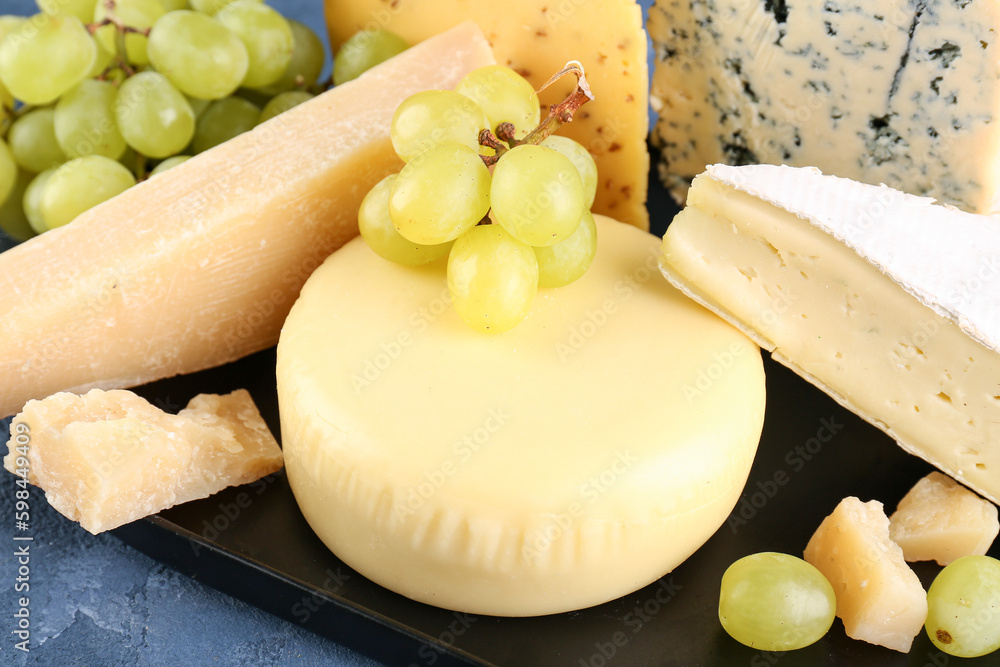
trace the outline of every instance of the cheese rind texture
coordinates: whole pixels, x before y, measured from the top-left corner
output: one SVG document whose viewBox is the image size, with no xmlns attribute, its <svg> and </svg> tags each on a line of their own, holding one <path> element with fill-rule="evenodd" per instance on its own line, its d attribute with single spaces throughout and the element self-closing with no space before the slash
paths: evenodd
<svg viewBox="0 0 1000 667">
<path fill-rule="evenodd" d="M 410 94 L 429 88 L 452 87 L 470 70 L 492 63 L 492 55 L 478 28 L 468 22 L 377 67 L 355 81 L 345 84 L 133 188 L 85 213 L 71 223 L 0 254 L 0 376 L 0 417 L 18 412 L 26 401 L 62 391 L 83 392 L 92 387 L 121 388 L 222 364 L 275 344 L 283 320 L 306 278 L 332 251 L 357 234 L 357 211 L 368 188 L 401 166 L 389 139 L 390 121 L 397 105 Z"/>
<path fill-rule="evenodd" d="M 939 565 L 946 565 L 959 558 L 969 555 L 985 555 L 1000 531 L 997 507 L 941 473 L 934 472 L 919 481 L 900 501 L 895 512 L 890 517 L 890 536 L 901 548 L 907 561 L 935 560 Z"/>
<path fill-rule="evenodd" d="M 929 196 L 969 211 L 991 213 L 1000 210 L 1000 62 L 996 32 L 1000 24 L 1000 6 L 993 2 L 812 0 L 750 1 L 659 0 L 651 10 L 648 26 L 657 56 L 650 100 L 660 116 L 652 138 L 662 151 L 661 173 L 680 201 L 689 181 L 712 163 L 748 164 L 763 163 L 815 166 L 831 174 Z"/>
<path fill-rule="evenodd" d="M 13 420 L 4 467 L 43 489 L 51 506 L 95 535 L 181 503 L 209 496 L 229 486 L 252 482 L 282 468 L 282 452 L 246 390 L 238 390 L 226 395 L 198 395 L 176 415 L 166 413 L 128 390 L 92 390 L 81 396 L 62 391 L 42 400 L 31 400 Z"/>
<path fill-rule="evenodd" d="M 284 451 L 290 485 L 309 524 L 338 557 L 373 581 L 418 601 L 465 612 L 515 616 L 555 613 L 597 604 L 636 590 L 667 573 L 697 549 L 722 524 L 741 494 L 759 440 L 764 412 L 764 379 L 759 350 L 739 332 L 676 291 L 657 275 L 655 237 L 598 215 L 598 250 L 593 265 L 579 281 L 559 289 L 541 289 L 526 320 L 507 333 L 486 335 L 466 327 L 449 303 L 443 264 L 409 269 L 378 258 L 360 239 L 351 242 L 328 259 L 309 281 L 287 319 L 278 347 L 277 376 Z"/>
<path fill-rule="evenodd" d="M 743 330 L 779 360 L 897 440 L 900 445 L 995 502 L 1000 496 L 1000 383 L 1000 297 L 1000 235 L 997 220 L 935 205 L 928 199 L 821 174 L 816 170 L 765 165 L 738 167 L 715 165 L 693 182 L 688 205 L 670 225 L 664 237 L 661 269 L 675 285 Z"/>
<path fill-rule="evenodd" d="M 822 572 L 833 586 L 837 601 L 837 616 L 842 618 L 847 636 L 908 653 L 913 640 L 923 627 L 927 614 L 927 599 L 920 580 L 904 560 L 902 550 L 889 538 L 889 521 L 884 513 L 882 504 L 876 501 L 862 502 L 857 497 L 847 497 L 840 502 L 831 515 L 825 518 L 806 546 L 803 558 Z"/>
<path fill-rule="evenodd" d="M 532 0 L 512 0 L 499 5 L 489 0 L 393 0 L 326 0 L 325 5 L 331 44 L 334 50 L 359 30 L 381 28 L 395 32 L 411 43 L 421 41 L 464 20 L 474 20 L 482 29 L 494 51 L 498 64 L 513 68 L 527 78 L 537 90 L 570 60 L 581 61 L 595 99 L 585 104 L 569 123 L 561 127 L 557 133 L 577 140 L 594 155 L 600 173 L 593 211 L 648 230 L 649 224 L 645 203 L 648 184 L 649 157 L 646 142 L 649 127 L 647 45 L 640 6 L 633 0 L 579 0 L 557 3 L 539 3 Z M 541 94 L 543 119 L 550 104 L 561 101 L 572 89 L 574 78 L 570 75 Z"/>
</svg>

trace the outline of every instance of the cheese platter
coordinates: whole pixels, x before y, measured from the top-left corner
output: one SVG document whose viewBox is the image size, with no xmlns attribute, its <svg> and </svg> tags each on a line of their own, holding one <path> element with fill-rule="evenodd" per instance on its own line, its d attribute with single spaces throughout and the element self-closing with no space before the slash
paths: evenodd
<svg viewBox="0 0 1000 667">
<path fill-rule="evenodd" d="M 766 354 L 767 404 L 762 435 L 750 476 L 720 528 L 694 554 L 650 584 L 612 601 L 562 613 L 502 616 L 457 612 L 404 597 L 368 579 L 332 553 L 314 532 L 316 514 L 310 517 L 284 470 L 115 529 L 112 534 L 125 543 L 184 574 L 286 620 L 388 664 L 415 665 L 457 664 L 508 665 L 775 665 L 905 665 L 946 664 L 948 660 L 921 631 L 907 654 L 848 638 L 839 619 L 825 636 L 806 648 L 788 652 L 759 651 L 732 640 L 719 623 L 719 586 L 724 570 L 738 558 L 765 550 L 801 555 L 820 522 L 848 495 L 884 503 L 888 514 L 915 482 L 934 468 L 900 448 L 894 440 L 779 363 Z M 273 434 L 280 440 L 287 416 L 279 412 L 280 379 L 275 381 L 276 350 L 271 348 L 207 370 L 143 384 L 134 390 L 152 403 L 172 409 L 200 393 L 248 389 Z M 652 235 L 661 238 L 680 209 L 652 170 L 646 206 Z M 612 580 L 646 554 L 625 553 L 594 578 Z M 941 567 L 915 562 L 913 568 L 925 589 Z M 352 520 L 333 511 L 321 519 L 325 527 Z M 611 416 L 624 426 L 633 416 L 620 405 Z M 653 165 L 660 160 L 659 146 L 648 145 Z M 413 565 L 402 559 L 397 566 L 402 572 Z M 628 200 L 630 186 L 618 189 Z"/>
</svg>

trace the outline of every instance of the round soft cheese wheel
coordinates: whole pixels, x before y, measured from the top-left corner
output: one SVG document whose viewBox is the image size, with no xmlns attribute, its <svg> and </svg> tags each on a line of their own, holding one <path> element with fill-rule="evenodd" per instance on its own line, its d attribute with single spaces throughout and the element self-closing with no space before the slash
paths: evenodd
<svg viewBox="0 0 1000 667">
<path fill-rule="evenodd" d="M 382 260 L 357 238 L 335 253 L 309 278 L 283 327 L 277 353 L 277 381 L 287 476 L 305 518 L 324 543 L 348 565 L 375 582 L 415 600 L 458 611 L 509 616 L 549 614 L 591 606 L 633 592 L 670 571 L 703 544 L 726 519 L 744 487 L 761 432 L 764 412 L 764 376 L 759 348 L 731 326 L 680 294 L 661 277 L 657 264 L 658 238 L 598 215 L 599 246 L 593 265 L 581 280 L 559 289 L 540 289 L 528 318 L 507 333 L 486 335 L 466 327 L 450 305 L 443 264 L 411 269 Z"/>
</svg>

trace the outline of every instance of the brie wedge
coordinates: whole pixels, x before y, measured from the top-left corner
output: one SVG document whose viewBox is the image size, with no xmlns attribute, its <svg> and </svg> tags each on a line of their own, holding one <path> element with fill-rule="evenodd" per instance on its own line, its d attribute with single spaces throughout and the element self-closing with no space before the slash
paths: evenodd
<svg viewBox="0 0 1000 667">
<path fill-rule="evenodd" d="M 882 186 L 872 186 L 822 174 L 816 169 L 766 165 L 736 167 L 714 165 L 695 179 L 685 208 L 670 224 L 662 245 L 661 269 L 673 284 L 741 329 L 783 363 L 894 438 L 906 450 L 921 457 L 993 501 L 1000 499 L 1000 221 L 991 217 L 970 214 Z"/>
</svg>

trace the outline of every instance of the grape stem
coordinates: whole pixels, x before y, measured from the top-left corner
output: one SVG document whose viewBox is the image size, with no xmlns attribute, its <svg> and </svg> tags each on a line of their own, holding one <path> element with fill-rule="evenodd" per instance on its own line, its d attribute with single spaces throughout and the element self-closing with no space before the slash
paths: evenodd
<svg viewBox="0 0 1000 667">
<path fill-rule="evenodd" d="M 478 140 L 480 145 L 493 149 L 496 153 L 494 157 L 497 159 L 510 149 L 505 145 L 488 129 L 481 130 Z M 502 125 L 512 125 L 509 123 L 502 123 L 498 128 L 498 134 Z M 487 166 L 493 163 L 487 162 Z M 484 159 L 488 156 L 483 156 Z"/>
<path fill-rule="evenodd" d="M 560 126 L 571 121 L 576 112 L 584 103 L 595 99 L 586 79 L 584 68 L 580 62 L 574 60 L 568 62 L 561 70 L 553 75 L 537 92 L 541 92 L 567 74 L 574 74 L 577 78 L 577 87 L 563 101 L 550 106 L 548 116 L 522 140 L 515 139 L 515 126 L 507 121 L 498 125 L 496 137 L 488 130 L 481 131 L 479 138 L 480 144 L 494 149 L 497 154 L 490 156 L 481 156 L 487 167 L 495 164 L 507 149 L 499 141 L 506 142 L 510 148 L 525 144 L 539 145 Z"/>
<path fill-rule="evenodd" d="M 98 78 L 103 78 L 116 67 L 121 69 L 127 77 L 133 76 L 136 72 L 127 62 L 125 36 L 130 33 L 142 35 L 148 37 L 152 28 L 140 29 L 126 25 L 115 13 L 116 0 L 107 0 L 104 4 L 108 11 L 107 15 L 102 21 L 87 24 L 86 28 L 93 37 L 98 29 L 110 25 L 116 28 L 115 43 L 115 62 L 106 69 Z"/>
</svg>

